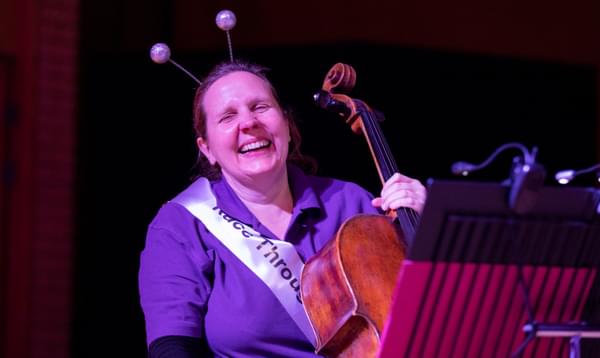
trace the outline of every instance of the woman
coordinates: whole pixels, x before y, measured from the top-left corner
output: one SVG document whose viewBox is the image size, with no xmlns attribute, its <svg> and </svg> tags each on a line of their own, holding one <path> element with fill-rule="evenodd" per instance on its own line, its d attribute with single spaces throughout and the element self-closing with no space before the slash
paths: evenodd
<svg viewBox="0 0 600 358">
<path fill-rule="evenodd" d="M 204 346 L 216 356 L 249 357 L 314 357 L 313 337 L 306 327 L 306 316 L 293 310 L 299 305 L 287 295 L 290 287 L 298 291 L 298 272 L 293 270 L 294 262 L 306 261 L 330 240 L 345 219 L 360 213 L 380 213 L 385 210 L 406 207 L 421 211 L 426 198 L 425 187 L 416 180 L 396 174 L 386 182 L 378 199 L 353 183 L 307 175 L 298 165 L 307 162 L 300 153 L 298 130 L 279 104 L 276 92 L 266 77 L 264 67 L 243 63 L 225 63 L 216 67 L 197 90 L 194 106 L 194 125 L 201 158 L 206 163 L 204 173 L 211 181 L 199 180 L 176 198 L 163 206 L 149 227 L 145 248 L 142 253 L 139 277 L 141 303 L 146 319 L 147 340 L 151 357 L 165 355 L 198 356 Z M 253 266 L 252 259 L 243 255 L 252 250 L 272 250 L 255 257 L 269 259 L 265 266 L 277 273 L 265 273 L 260 263 Z M 194 201 L 200 197 L 208 203 L 197 213 Z M 269 281 L 286 279 L 281 292 Z M 289 254 L 283 252 L 285 247 L 293 248 Z"/>
</svg>

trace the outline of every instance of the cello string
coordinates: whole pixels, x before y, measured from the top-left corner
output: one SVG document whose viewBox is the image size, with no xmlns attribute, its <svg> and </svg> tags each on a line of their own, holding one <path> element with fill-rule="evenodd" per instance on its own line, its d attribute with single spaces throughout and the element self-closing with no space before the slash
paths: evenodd
<svg viewBox="0 0 600 358">
<path fill-rule="evenodd" d="M 386 173 L 383 173 L 384 179 L 385 180 L 389 179 L 389 177 L 398 171 L 396 167 L 395 161 L 391 158 L 389 146 L 388 147 L 387 143 L 384 138 L 380 127 L 372 115 L 372 112 L 365 108 L 366 105 L 361 104 L 361 112 L 363 112 L 364 116 L 362 116 L 363 120 L 363 123 L 366 122 L 370 130 L 367 132 L 371 134 L 372 142 L 377 145 L 377 149 L 379 149 L 375 152 L 381 154 L 381 160 L 385 166 Z"/>
<path fill-rule="evenodd" d="M 384 137 L 383 132 L 376 119 L 370 118 L 371 124 L 376 128 L 375 132 L 377 136 L 377 140 L 384 144 L 382 146 L 384 149 L 384 154 L 389 164 L 391 162 L 390 167 L 394 169 L 391 171 L 390 175 L 398 171 L 395 161 L 392 156 L 391 151 L 387 142 Z M 408 224 L 413 232 L 418 222 L 418 214 L 413 210 L 409 208 L 401 208 L 401 210 L 406 216 L 408 220 Z"/>
<path fill-rule="evenodd" d="M 398 171 L 390 149 L 388 144 L 378 123 L 373 118 L 369 118 L 370 122 L 375 129 L 375 133 L 377 137 L 377 141 L 381 142 L 384 149 L 383 152 L 388 163 L 392 163 L 389 166 L 394 168 L 390 174 L 390 175 Z M 413 210 L 409 208 L 401 208 L 400 211 L 404 214 L 404 218 L 407 219 L 406 224 L 413 232 L 415 228 L 418 221 L 418 214 Z"/>
<path fill-rule="evenodd" d="M 383 135 L 381 128 L 377 122 L 373 121 L 373 123 L 377 130 L 376 131 L 378 138 L 378 140 L 382 142 L 385 149 L 384 154 L 386 157 L 386 161 L 393 164 L 390 166 L 394 168 L 390 174 L 390 175 L 394 173 L 399 171 L 394 160 L 390 149 L 388 144 Z M 405 226 L 411 230 L 411 234 L 414 234 L 415 229 L 418 222 L 418 214 L 412 209 L 404 207 L 399 209 L 402 214 L 401 216 L 405 221 Z"/>
<path fill-rule="evenodd" d="M 376 152 L 383 156 L 380 159 L 385 167 L 381 168 L 383 177 L 386 180 L 398 170 L 391 154 L 391 151 L 388 144 L 383 135 L 381 128 L 372 115 L 370 111 L 365 108 L 366 106 L 360 103 L 359 107 L 362 113 L 363 124 L 368 127 L 367 133 L 370 134 L 371 143 L 377 149 Z M 418 216 L 416 212 L 409 208 L 402 207 L 396 210 L 397 215 L 402 227 L 411 231 L 411 236 L 414 232 L 418 221 Z"/>
<path fill-rule="evenodd" d="M 386 166 L 386 170 L 388 171 L 385 176 L 386 180 L 398 170 L 392 157 L 391 152 L 380 127 L 370 112 L 363 108 L 363 112 L 365 112 L 364 118 L 369 129 L 371 130 L 367 132 L 372 134 L 372 141 L 377 147 L 379 151 L 383 156 L 382 160 Z M 415 211 L 409 208 L 402 207 L 395 211 L 397 215 L 402 227 L 408 230 L 410 230 L 413 235 L 417 222 L 417 216 Z"/>
</svg>

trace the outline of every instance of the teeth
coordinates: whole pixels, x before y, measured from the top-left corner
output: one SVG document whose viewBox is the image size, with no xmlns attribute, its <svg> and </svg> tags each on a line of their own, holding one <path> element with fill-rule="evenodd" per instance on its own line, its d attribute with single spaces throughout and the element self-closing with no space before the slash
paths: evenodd
<svg viewBox="0 0 600 358">
<path fill-rule="evenodd" d="M 241 147 L 239 151 L 242 153 L 245 153 L 249 151 L 254 150 L 265 147 L 267 147 L 270 145 L 270 141 L 266 140 L 263 140 L 259 141 L 247 144 Z"/>
</svg>

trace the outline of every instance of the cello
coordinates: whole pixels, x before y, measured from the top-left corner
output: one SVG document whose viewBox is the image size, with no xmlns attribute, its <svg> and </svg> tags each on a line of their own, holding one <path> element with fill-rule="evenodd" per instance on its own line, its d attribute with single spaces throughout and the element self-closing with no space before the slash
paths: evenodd
<svg viewBox="0 0 600 358">
<path fill-rule="evenodd" d="M 408 208 L 400 208 L 385 215 L 360 214 L 346 220 L 338 230 L 334 238 L 305 263 L 301 276 L 301 297 L 316 337 L 316 353 L 330 357 L 376 357 L 383 328 L 389 312 L 396 279 L 406 252 L 406 241 L 413 237 L 419 214 Z M 315 96 L 315 102 L 322 108 L 339 114 L 350 125 L 353 132 L 364 135 L 376 165 L 381 182 L 385 183 L 398 170 L 388 145 L 384 138 L 375 113 L 366 103 L 346 95 L 356 84 L 356 72 L 351 66 L 338 62 L 327 73 L 321 89 Z"/>
</svg>

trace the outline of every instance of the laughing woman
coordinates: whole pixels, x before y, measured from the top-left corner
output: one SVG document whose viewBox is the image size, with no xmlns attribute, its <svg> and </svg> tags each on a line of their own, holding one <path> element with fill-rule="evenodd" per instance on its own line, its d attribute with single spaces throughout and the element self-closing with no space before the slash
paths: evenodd
<svg viewBox="0 0 600 358">
<path fill-rule="evenodd" d="M 313 334 L 297 296 L 300 266 L 327 243 L 346 219 L 361 213 L 381 213 L 386 210 L 407 207 L 420 212 L 426 199 L 426 190 L 420 182 L 397 173 L 388 180 L 377 198 L 356 184 L 339 180 L 314 176 L 305 171 L 309 163 L 301 154 L 299 133 L 293 121 L 281 107 L 275 90 L 265 75 L 265 69 L 257 65 L 237 62 L 220 64 L 207 76 L 197 91 L 194 103 L 194 126 L 203 165 L 199 178 L 187 189 L 162 207 L 150 225 L 140 263 L 139 282 L 141 305 L 145 315 L 147 340 L 151 357 L 198 357 L 203 355 L 233 357 L 314 357 Z"/>
</svg>

